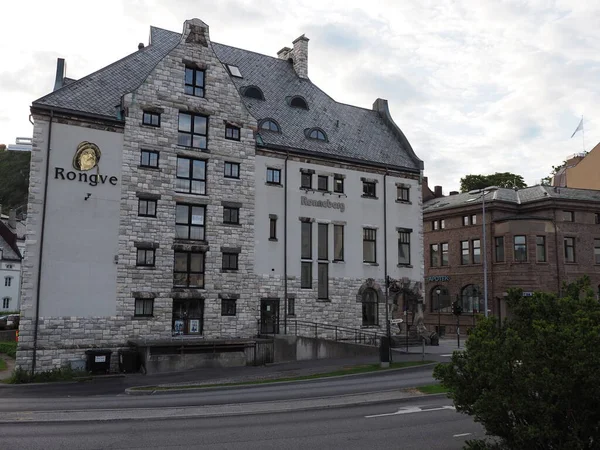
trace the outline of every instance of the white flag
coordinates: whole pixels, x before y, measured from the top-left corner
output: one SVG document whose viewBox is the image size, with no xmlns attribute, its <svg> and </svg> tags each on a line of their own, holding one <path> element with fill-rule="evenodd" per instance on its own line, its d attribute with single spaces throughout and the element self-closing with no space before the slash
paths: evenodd
<svg viewBox="0 0 600 450">
<path fill-rule="evenodd" d="M 578 131 L 583 130 L 583 116 L 579 124 L 576 129 L 573 133 L 571 137 L 572 138 Z"/>
</svg>

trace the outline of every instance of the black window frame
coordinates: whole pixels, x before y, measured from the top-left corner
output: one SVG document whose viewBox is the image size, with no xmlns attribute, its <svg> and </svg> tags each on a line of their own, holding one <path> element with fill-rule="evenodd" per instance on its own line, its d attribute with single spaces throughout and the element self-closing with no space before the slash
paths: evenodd
<svg viewBox="0 0 600 450">
<path fill-rule="evenodd" d="M 177 156 L 176 177 L 176 182 L 175 191 L 179 193 L 183 193 L 195 195 L 207 195 L 207 175 L 208 163 L 206 160 L 181 156 Z M 196 178 L 194 172 L 194 162 L 199 162 L 203 164 L 204 168 L 204 178 Z M 187 177 L 180 176 L 178 170 L 180 161 L 188 161 L 188 170 L 189 176 Z M 203 184 L 204 188 L 202 193 L 192 192 L 193 182 L 199 182 Z M 185 180 L 189 182 L 189 188 L 186 190 L 182 190 L 177 184 L 177 180 Z"/>
<path fill-rule="evenodd" d="M 161 113 L 154 111 L 148 111 L 144 110 L 143 112 L 142 119 L 142 125 L 150 126 L 153 127 L 157 128 L 161 126 Z M 156 118 L 156 123 L 152 123 L 154 122 L 154 118 Z"/>
<path fill-rule="evenodd" d="M 239 270 L 239 252 L 234 252 L 222 251 L 222 270 L 228 270 L 235 271 Z"/>
<path fill-rule="evenodd" d="M 240 163 L 228 161 L 224 161 L 224 178 L 235 179 L 240 179 Z M 237 175 L 233 175 L 234 170 L 232 169 L 236 168 L 237 172 Z M 228 175 L 228 166 L 230 170 Z"/>
<path fill-rule="evenodd" d="M 3 309 L 9 309 L 10 307 L 10 305 L 11 297 L 3 297 Z"/>
<path fill-rule="evenodd" d="M 495 258 L 495 262 L 500 263 L 504 263 L 505 261 L 506 256 L 505 255 L 504 236 L 498 236 L 494 238 Z M 501 252 L 501 258 L 499 258 L 500 254 Z"/>
<path fill-rule="evenodd" d="M 224 206 L 223 209 L 223 224 L 240 225 L 240 208 L 236 207 Z"/>
<path fill-rule="evenodd" d="M 301 289 L 312 289 L 312 283 L 313 279 L 312 272 L 312 265 L 313 265 L 312 261 L 301 261 Z M 308 271 L 304 270 L 308 267 Z"/>
<path fill-rule="evenodd" d="M 153 312 L 154 308 L 154 298 L 135 298 L 134 303 L 134 317 L 152 317 L 154 316 Z M 138 303 L 141 306 L 138 309 Z M 140 314 L 137 310 L 141 310 Z"/>
<path fill-rule="evenodd" d="M 410 202 L 410 187 L 404 186 L 398 186 L 397 189 L 397 200 L 401 202 Z"/>
<path fill-rule="evenodd" d="M 312 185 L 313 175 L 312 177 L 313 174 L 309 172 L 301 172 L 301 181 L 300 188 L 303 189 L 313 189 Z M 305 182 L 308 180 L 308 183 Z"/>
<path fill-rule="evenodd" d="M 320 261 L 329 261 L 329 227 L 327 223 L 318 223 L 317 228 L 318 229 L 317 258 Z"/>
<path fill-rule="evenodd" d="M 175 250 L 174 255 L 174 261 L 177 259 L 177 255 L 185 255 L 186 259 L 186 271 L 180 271 L 176 270 L 176 265 L 174 262 L 173 272 L 173 283 L 174 287 L 178 287 L 204 289 L 205 283 L 206 261 L 206 252 L 184 251 Z M 202 267 L 201 271 L 191 271 L 192 259 L 193 255 L 201 255 Z M 177 274 L 186 274 L 186 284 L 176 284 L 175 280 Z M 191 284 L 190 281 L 192 275 L 201 275 L 201 284 Z"/>
<path fill-rule="evenodd" d="M 327 192 L 328 190 L 329 177 L 325 175 L 318 175 L 317 178 L 317 189 L 318 191 Z M 323 187 L 323 183 L 324 181 L 324 185 Z"/>
<path fill-rule="evenodd" d="M 333 191 L 334 193 L 343 194 L 344 192 L 344 177 L 340 176 L 334 176 L 333 181 Z"/>
<path fill-rule="evenodd" d="M 152 248 L 136 248 L 136 267 L 155 267 L 156 254 L 156 250 Z M 148 255 L 150 254 L 152 255 L 152 260 L 150 264 L 148 261 Z M 142 259 L 140 259 L 140 255 L 144 255 Z"/>
<path fill-rule="evenodd" d="M 289 316 L 295 316 L 295 298 L 288 298 L 287 303 L 288 307 L 287 314 Z"/>
<path fill-rule="evenodd" d="M 367 288 L 364 292 L 361 299 L 362 319 L 362 327 L 379 326 L 379 303 L 378 298 L 377 291 L 371 288 Z M 367 294 L 372 294 L 372 298 Z M 373 320 L 368 320 L 370 316 Z"/>
<path fill-rule="evenodd" d="M 434 244 L 430 244 L 430 267 L 439 267 L 440 265 L 440 254 L 439 247 L 440 247 L 438 243 L 432 243 Z"/>
<path fill-rule="evenodd" d="M 5 280 L 4 278 L 5 283 L 4 287 L 11 287 L 12 283 L 12 276 L 5 276 Z"/>
<path fill-rule="evenodd" d="M 228 298 L 228 299 L 224 298 L 222 299 L 221 300 L 221 316 L 236 316 L 237 314 L 237 300 Z"/>
<path fill-rule="evenodd" d="M 513 257 L 515 262 L 528 262 L 527 239 L 527 235 L 513 235 Z M 525 243 L 517 243 L 517 238 L 523 238 Z M 521 259 L 516 256 L 519 254 L 524 254 L 524 259 Z M 519 249 L 523 248 L 525 252 L 518 253 Z"/>
<path fill-rule="evenodd" d="M 329 264 L 325 262 L 318 262 L 318 278 L 317 282 L 318 300 L 329 300 L 329 294 L 328 296 L 329 291 L 328 287 L 329 275 Z"/>
<path fill-rule="evenodd" d="M 481 264 L 481 260 L 482 256 L 481 251 L 481 240 L 479 239 L 472 239 L 471 242 L 471 258 L 472 264 Z"/>
<path fill-rule="evenodd" d="M 449 243 L 445 242 L 444 242 L 440 244 L 440 259 L 441 267 L 445 267 L 449 266 Z"/>
<path fill-rule="evenodd" d="M 461 254 L 461 265 L 467 265 L 471 263 L 470 256 L 471 258 L 470 245 L 470 241 L 468 240 L 462 240 L 461 242 L 460 240 Z"/>
<path fill-rule="evenodd" d="M 206 97 L 205 96 L 205 91 L 206 71 L 202 69 L 186 66 L 184 73 L 184 94 L 202 98 Z M 198 72 L 202 73 L 202 85 L 197 84 Z M 188 83 L 188 71 L 191 71 L 192 75 L 191 83 Z M 197 95 L 196 90 L 201 89 L 201 95 Z M 187 92 L 190 87 L 192 92 Z"/>
<path fill-rule="evenodd" d="M 266 180 L 267 184 L 277 185 L 281 185 L 282 184 L 281 177 L 281 169 L 279 169 L 267 167 L 267 173 Z M 275 174 L 278 181 L 274 181 L 275 179 Z M 271 182 L 270 180 L 271 177 Z"/>
<path fill-rule="evenodd" d="M 240 141 L 241 139 L 241 128 L 230 124 L 226 124 L 225 129 L 225 139 L 230 140 L 236 141 Z M 235 135 L 237 132 L 237 138 Z"/>
<path fill-rule="evenodd" d="M 188 240 L 206 241 L 206 209 L 207 209 L 205 205 L 200 205 L 181 203 L 176 203 L 175 226 L 176 224 L 175 239 Z M 187 215 L 187 222 L 177 222 L 177 207 L 184 207 L 188 208 Z M 194 209 L 195 208 L 201 209 L 203 211 L 202 216 L 202 223 L 201 225 L 193 223 Z M 201 239 L 192 238 L 192 229 L 200 229 L 202 237 Z M 187 227 L 187 237 L 181 237 L 179 234 L 178 227 Z"/>
<path fill-rule="evenodd" d="M 270 217 L 269 220 L 269 240 L 273 241 L 277 241 L 277 217 Z"/>
<path fill-rule="evenodd" d="M 312 259 L 312 253 L 313 241 L 312 222 L 308 221 L 301 221 L 301 237 L 300 241 L 301 245 L 301 259 Z M 309 253 L 305 253 L 305 237 L 308 238 L 308 246 L 307 248 Z"/>
<path fill-rule="evenodd" d="M 564 255 L 565 263 L 576 263 L 577 259 L 576 258 L 576 242 L 575 237 L 567 236 L 565 236 L 563 240 L 564 244 Z M 572 248 L 572 256 L 573 257 L 569 258 L 568 250 Z"/>
<path fill-rule="evenodd" d="M 308 135 L 309 139 L 326 142 L 327 141 L 327 137 L 326 133 L 322 130 L 317 128 L 314 128 L 309 131 Z"/>
<path fill-rule="evenodd" d="M 268 118 L 261 121 L 259 128 L 261 130 L 274 132 L 279 133 L 281 132 L 281 128 L 277 122 L 273 119 Z M 269 125 L 268 127 L 264 126 L 268 124 Z"/>
<path fill-rule="evenodd" d="M 159 169 L 160 152 L 151 150 L 141 149 L 140 154 L 140 167 Z M 151 164 L 153 154 L 154 155 L 156 155 L 156 165 Z M 148 164 L 144 164 L 144 157 L 146 153 L 148 157 Z"/>
<path fill-rule="evenodd" d="M 295 108 L 307 110 L 309 109 L 306 100 L 300 96 L 295 96 L 290 99 L 290 106 Z"/>
<path fill-rule="evenodd" d="M 177 145 L 183 147 L 203 150 L 207 150 L 208 146 L 209 122 L 209 116 L 204 114 L 192 113 L 184 111 L 179 111 L 178 120 L 178 134 Z M 196 123 L 195 125 L 196 118 L 201 118 L 205 119 L 205 133 L 196 133 Z M 181 120 L 182 116 L 190 116 L 190 132 L 181 129 Z M 180 142 L 180 138 L 183 136 L 189 136 L 191 145 L 186 145 Z M 204 146 L 194 146 L 194 137 L 199 137 L 202 142 L 203 138 Z"/>
<path fill-rule="evenodd" d="M 157 217 L 157 200 L 155 199 L 142 198 L 138 198 L 138 217 Z M 153 205 L 153 213 L 148 211 L 151 205 Z"/>
<path fill-rule="evenodd" d="M 370 181 L 363 181 L 363 190 L 362 197 L 367 198 L 377 198 L 376 188 L 377 184 L 377 183 Z"/>
<path fill-rule="evenodd" d="M 377 262 L 377 229 L 373 228 L 363 228 L 363 263 L 376 264 Z M 366 257 L 366 251 L 365 251 L 367 243 L 373 246 L 373 260 L 367 260 Z"/>
<path fill-rule="evenodd" d="M 546 261 L 547 263 L 546 241 L 546 237 L 544 236 L 538 236 L 540 235 L 536 236 L 536 262 L 540 263 L 541 262 L 545 263 Z M 540 250 L 542 250 L 542 254 L 543 258 L 540 258 Z"/>
<path fill-rule="evenodd" d="M 344 229 L 344 225 L 338 224 L 334 224 L 334 228 L 333 232 L 334 236 L 333 240 L 334 262 L 344 261 L 344 239 L 345 239 L 344 235 L 345 231 Z M 337 247 L 336 244 L 341 240 L 340 254 L 336 254 Z M 341 237 L 336 233 L 341 229 Z"/>
<path fill-rule="evenodd" d="M 404 229 L 398 229 L 398 266 L 411 266 L 411 238 L 412 230 Z M 405 252 L 408 257 L 407 262 L 406 260 L 402 261 L 400 256 L 402 248 L 405 248 Z"/>
</svg>

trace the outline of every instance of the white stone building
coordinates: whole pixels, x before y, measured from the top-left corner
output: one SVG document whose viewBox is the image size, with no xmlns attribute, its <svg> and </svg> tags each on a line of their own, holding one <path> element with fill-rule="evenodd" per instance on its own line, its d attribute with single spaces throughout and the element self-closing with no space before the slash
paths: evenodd
<svg viewBox="0 0 600 450">
<path fill-rule="evenodd" d="M 65 78 L 64 61 L 59 59 L 55 90 L 32 104 L 34 128 L 18 365 L 43 371 L 81 358 L 87 347 L 121 348 L 131 339 L 170 339 L 174 334 L 213 338 L 247 338 L 262 333 L 284 333 L 288 320 L 296 319 L 352 327 L 385 328 L 385 276 L 421 283 L 423 278 L 421 177 L 423 166 L 405 137 L 391 119 L 386 100 L 376 99 L 372 111 L 335 102 L 308 79 L 308 39 L 302 36 L 272 57 L 211 42 L 207 25 L 196 19 L 185 22 L 182 34 L 151 27 L 150 43 L 136 52 L 78 81 Z"/>
<path fill-rule="evenodd" d="M 6 216 L 0 214 L 0 316 L 7 312 L 19 311 L 19 305 L 21 278 L 21 273 L 22 249 L 17 228 L 18 224 L 13 210 Z"/>
</svg>

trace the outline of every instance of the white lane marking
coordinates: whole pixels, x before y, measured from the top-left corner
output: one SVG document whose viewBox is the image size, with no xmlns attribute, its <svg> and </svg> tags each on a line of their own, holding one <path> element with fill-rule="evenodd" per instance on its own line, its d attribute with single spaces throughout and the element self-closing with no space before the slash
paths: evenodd
<svg viewBox="0 0 600 450">
<path fill-rule="evenodd" d="M 372 418 L 390 416 L 405 414 L 410 414 L 415 413 L 435 411 L 446 410 L 455 410 L 455 407 L 447 405 L 448 406 L 444 406 L 436 408 L 423 409 L 419 407 L 412 407 L 402 408 L 397 411 L 393 413 L 389 413 L 365 416 L 365 418 Z"/>
<path fill-rule="evenodd" d="M 452 436 L 454 437 L 462 437 L 467 436 L 473 434 L 471 433 L 461 433 L 463 434 L 458 434 Z"/>
<path fill-rule="evenodd" d="M 450 357 L 453 355 L 451 354 L 443 354 L 439 356 L 443 357 Z"/>
</svg>

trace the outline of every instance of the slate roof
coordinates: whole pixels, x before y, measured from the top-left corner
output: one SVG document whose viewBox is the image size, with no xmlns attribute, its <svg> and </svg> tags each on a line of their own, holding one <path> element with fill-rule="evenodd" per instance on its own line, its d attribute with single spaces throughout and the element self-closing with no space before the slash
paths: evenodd
<svg viewBox="0 0 600 450">
<path fill-rule="evenodd" d="M 485 197 L 486 204 L 494 202 L 502 202 L 514 204 L 527 204 L 546 199 L 550 199 L 570 201 L 598 202 L 600 207 L 600 190 L 581 189 L 569 188 L 557 188 L 550 186 L 537 185 L 517 190 L 505 188 L 503 188 L 487 193 Z M 456 208 L 481 203 L 481 196 L 463 193 L 455 195 L 432 199 L 424 203 L 424 213 Z"/>
<path fill-rule="evenodd" d="M 2 260 L 18 261 L 22 261 L 22 257 L 18 248 L 16 240 L 16 235 L 13 234 L 5 224 L 5 223 L 0 220 L 0 248 L 2 251 Z"/>
<path fill-rule="evenodd" d="M 398 138 L 376 111 L 338 103 L 308 80 L 299 78 L 288 61 L 212 42 L 213 49 L 221 62 L 238 66 L 244 78 L 231 77 L 235 85 L 241 90 L 250 85 L 259 86 L 265 97 L 264 101 L 242 96 L 242 99 L 255 119 L 274 118 L 280 126 L 282 133 L 260 130 L 259 144 L 274 147 L 283 147 L 337 157 L 405 168 L 418 171 L 422 163 L 414 154 L 407 140 Z M 181 37 L 179 33 L 151 27 L 151 44 L 136 52 L 94 73 L 75 81 L 70 80 L 60 89 L 33 102 L 34 107 L 51 107 L 118 120 L 119 106 L 123 95 L 136 89 L 151 72 L 158 62 L 177 45 Z M 315 126 L 326 131 L 328 142 L 307 139 L 305 132 Z M 308 102 L 309 110 L 289 107 L 289 99 L 295 95 L 300 95 Z"/>
</svg>

